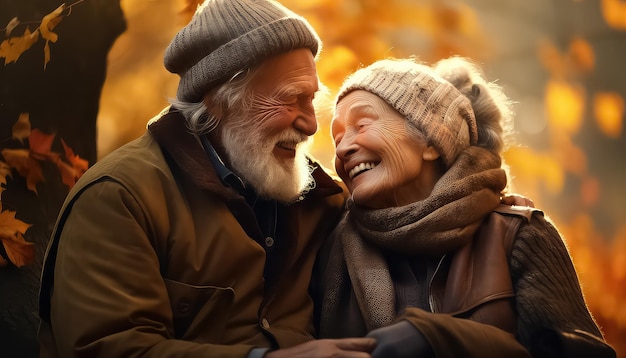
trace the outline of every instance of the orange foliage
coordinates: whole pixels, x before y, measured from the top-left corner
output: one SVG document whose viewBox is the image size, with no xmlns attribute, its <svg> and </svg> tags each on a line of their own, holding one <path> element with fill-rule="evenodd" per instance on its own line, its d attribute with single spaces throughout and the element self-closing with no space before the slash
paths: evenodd
<svg viewBox="0 0 626 358">
<path fill-rule="evenodd" d="M 18 141 L 23 145 L 25 139 L 28 139 L 28 148 L 19 147 L 3 148 L 0 152 L 0 195 L 7 189 L 7 177 L 12 177 L 14 172 L 26 179 L 26 186 L 28 190 L 37 193 L 37 185 L 45 181 L 41 163 L 45 161 L 55 163 L 61 175 L 62 182 L 70 189 L 76 181 L 88 168 L 88 162 L 74 154 L 73 150 L 61 139 L 64 150 L 63 154 L 57 153 L 51 149 L 56 135 L 44 133 L 37 128 L 31 129 L 31 126 L 28 113 L 22 113 L 13 126 L 11 139 Z M 0 241 L 4 247 L 10 262 L 19 267 L 34 262 L 34 245 L 24 239 L 23 235 L 31 225 L 15 218 L 16 211 L 4 210 L 0 201 Z M 9 262 L 0 256 L 0 267 L 6 266 Z"/>
<path fill-rule="evenodd" d="M 0 241 L 3 245 L 10 261 L 18 267 L 32 263 L 34 259 L 34 244 L 30 242 L 25 241 L 23 235 L 31 225 L 27 224 L 20 220 L 15 218 L 15 212 L 13 211 L 5 210 L 0 212 Z M 3 259 L 0 263 L 0 267 L 6 266 L 7 262 Z M 1 205 L 0 210 L 2 210 Z"/>
<path fill-rule="evenodd" d="M 45 42 L 44 47 L 44 58 L 43 65 L 45 70 L 50 59 L 50 42 L 56 43 L 58 39 L 58 34 L 51 31 L 61 22 L 64 16 L 68 16 L 71 12 L 72 7 L 84 1 L 85 0 L 78 0 L 72 4 L 67 6 L 63 3 L 50 13 L 46 15 L 41 19 L 40 24 L 32 33 L 28 26 L 25 29 L 23 35 L 19 36 L 9 37 L 13 30 L 23 23 L 16 17 L 11 19 L 4 29 L 6 39 L 0 43 L 0 59 L 4 58 L 4 64 L 7 65 L 18 60 L 20 56 L 34 44 L 38 41 L 40 35 Z M 28 21 L 24 23 L 31 23 L 34 21 Z"/>
</svg>

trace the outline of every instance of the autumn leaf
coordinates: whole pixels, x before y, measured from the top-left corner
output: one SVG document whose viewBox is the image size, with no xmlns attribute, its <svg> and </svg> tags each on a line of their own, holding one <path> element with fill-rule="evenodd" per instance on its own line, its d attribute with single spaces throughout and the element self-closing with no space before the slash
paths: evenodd
<svg viewBox="0 0 626 358">
<path fill-rule="evenodd" d="M 62 18 L 61 15 L 65 8 L 65 4 L 61 4 L 58 8 L 44 17 L 41 22 L 40 26 L 40 30 L 42 38 L 48 41 L 55 43 L 58 39 L 58 34 L 51 31 L 59 24 Z"/>
<path fill-rule="evenodd" d="M 31 225 L 15 218 L 16 211 L 5 210 L 0 213 L 0 240 L 4 246 L 5 250 L 10 261 L 17 266 L 20 267 L 33 262 L 34 258 L 34 244 L 26 241 L 23 236 L 26 231 Z"/>
<path fill-rule="evenodd" d="M 6 261 L 1 255 L 0 257 L 0 268 L 3 268 L 7 266 L 8 265 L 8 261 Z"/>
<path fill-rule="evenodd" d="M 62 144 L 64 148 L 65 157 L 80 174 L 79 176 L 83 174 L 88 168 L 88 161 L 84 159 L 80 158 L 80 156 L 74 154 L 72 148 L 67 145 L 63 139 L 61 139 Z"/>
<path fill-rule="evenodd" d="M 29 137 L 29 144 L 32 158 L 42 160 L 47 160 L 55 162 L 59 159 L 60 155 L 57 153 L 51 151 L 51 147 L 54 140 L 55 134 L 46 134 L 36 128 L 31 130 Z"/>
<path fill-rule="evenodd" d="M 4 184 L 0 186 L 0 195 L 4 189 L 4 185 L 8 184 L 7 183 L 6 176 L 11 177 L 11 168 L 7 163 L 0 161 L 0 184 Z"/>
<path fill-rule="evenodd" d="M 17 27 L 20 23 L 20 22 L 17 17 L 15 17 L 10 20 L 5 29 L 5 36 L 9 38 L 10 34 L 16 26 Z"/>
<path fill-rule="evenodd" d="M 40 164 L 30 156 L 30 150 L 24 149 L 3 149 L 1 153 L 7 164 L 11 167 L 15 168 L 18 173 L 26 179 L 27 188 L 37 194 L 36 185 L 40 182 L 44 182 L 44 176 Z"/>
<path fill-rule="evenodd" d="M 49 42 L 55 43 L 58 39 L 58 34 L 51 31 L 59 24 L 62 19 L 61 15 L 65 9 L 65 4 L 61 4 L 58 8 L 43 18 L 40 26 L 40 30 L 42 38 L 46 40 L 44 47 L 44 69 L 45 69 L 50 59 L 50 51 Z"/>
<path fill-rule="evenodd" d="M 29 113 L 21 113 L 18 119 L 15 123 L 12 128 L 12 137 L 19 140 L 23 143 L 24 138 L 28 138 L 31 132 L 31 125 L 29 119 Z"/>
<path fill-rule="evenodd" d="M 22 234 L 19 233 L 10 239 L 3 242 L 8 257 L 11 262 L 18 267 L 22 267 L 23 266 L 34 262 L 34 244 L 25 240 Z"/>
<path fill-rule="evenodd" d="M 65 153 L 65 157 L 70 164 L 66 163 L 67 162 L 61 160 L 57 161 L 57 166 L 61 174 L 62 178 L 62 182 L 68 186 L 71 189 L 77 181 L 88 168 L 88 161 L 85 160 L 74 154 L 73 150 L 67 145 L 63 139 L 61 139 L 62 144 L 64 148 Z"/>
<path fill-rule="evenodd" d="M 21 54 L 27 50 L 38 40 L 39 32 L 38 30 L 32 33 L 27 27 L 23 36 L 17 37 L 12 37 L 3 41 L 0 45 L 0 58 L 5 58 L 5 65 L 17 61 Z"/>
<path fill-rule="evenodd" d="M 63 161 L 59 160 L 56 164 L 61 174 L 62 182 L 66 185 L 71 189 L 77 181 L 78 174 L 75 168 Z"/>
</svg>

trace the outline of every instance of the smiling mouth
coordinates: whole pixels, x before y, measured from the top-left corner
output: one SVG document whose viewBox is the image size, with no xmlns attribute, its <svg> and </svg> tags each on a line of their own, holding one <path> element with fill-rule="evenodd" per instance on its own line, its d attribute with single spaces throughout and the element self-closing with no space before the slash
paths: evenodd
<svg viewBox="0 0 626 358">
<path fill-rule="evenodd" d="M 351 179 L 352 179 L 361 174 L 367 171 L 372 169 L 378 165 L 378 163 L 361 163 L 350 170 L 348 174 L 350 178 Z"/>
</svg>

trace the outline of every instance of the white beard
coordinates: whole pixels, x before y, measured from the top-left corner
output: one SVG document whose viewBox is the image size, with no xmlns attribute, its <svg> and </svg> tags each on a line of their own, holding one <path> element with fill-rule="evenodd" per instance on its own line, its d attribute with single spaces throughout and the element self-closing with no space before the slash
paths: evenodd
<svg viewBox="0 0 626 358">
<path fill-rule="evenodd" d="M 277 200 L 287 204 L 297 198 L 304 189 L 308 187 L 313 179 L 310 174 L 308 160 L 306 155 L 312 142 L 311 137 L 297 145 L 295 159 L 287 161 L 281 160 L 275 157 L 272 152 L 276 144 L 281 141 L 300 141 L 305 137 L 294 130 L 287 130 L 271 138 L 265 136 L 262 125 L 234 126 L 228 124 L 232 121 L 226 120 L 221 131 L 221 140 L 232 170 L 253 187 L 261 197 Z"/>
</svg>

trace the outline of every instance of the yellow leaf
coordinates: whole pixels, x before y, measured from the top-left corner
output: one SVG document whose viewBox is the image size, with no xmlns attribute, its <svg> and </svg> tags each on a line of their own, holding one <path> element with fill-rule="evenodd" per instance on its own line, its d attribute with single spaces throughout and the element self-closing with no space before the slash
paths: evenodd
<svg viewBox="0 0 626 358">
<path fill-rule="evenodd" d="M 7 180 L 6 179 L 7 177 L 11 177 L 11 168 L 7 163 L 0 161 L 0 184 L 7 184 Z M 0 195 L 5 189 L 4 185 L 0 185 Z M 0 265 L 1 267 L 1 263 L 0 261 Z"/>
<path fill-rule="evenodd" d="M 65 4 L 61 4 L 58 8 L 44 17 L 41 22 L 40 27 L 41 37 L 47 41 L 56 42 L 58 39 L 58 35 L 52 31 L 57 24 L 61 21 L 62 17 L 60 17 L 65 8 Z"/>
<path fill-rule="evenodd" d="M 17 60 L 23 52 L 24 52 L 30 48 L 38 39 L 39 31 L 32 32 L 27 28 L 23 36 L 19 37 L 12 37 L 3 41 L 0 45 L 0 58 L 5 58 L 5 65 L 17 61 Z"/>
<path fill-rule="evenodd" d="M 17 17 L 13 17 L 15 18 L 12 18 L 8 24 L 7 23 L 5 34 L 6 37 L 9 37 L 14 28 L 18 26 L 20 22 Z"/>
<path fill-rule="evenodd" d="M 23 143 L 23 139 L 29 138 L 31 130 L 31 125 L 29 119 L 29 112 L 24 112 L 26 113 L 21 113 L 18 119 L 14 124 L 12 128 L 12 137 L 19 140 Z"/>
<path fill-rule="evenodd" d="M 17 233 L 24 234 L 28 228 L 33 226 L 15 218 L 16 211 L 5 210 L 0 213 L 0 237 L 4 239 L 14 237 Z"/>
<path fill-rule="evenodd" d="M 44 182 L 44 176 L 40 164 L 35 160 L 30 157 L 30 150 L 22 149 L 4 149 L 1 153 L 8 165 L 16 169 L 18 173 L 26 178 L 27 188 L 37 194 L 36 185 L 40 182 Z"/>
<path fill-rule="evenodd" d="M 11 168 L 7 163 L 0 161 L 0 184 L 7 184 L 6 177 L 11 177 Z"/>
<path fill-rule="evenodd" d="M 5 250 L 9 259 L 15 266 L 20 267 L 34 262 L 34 244 L 25 240 L 22 234 L 18 233 L 9 238 L 0 237 L 5 248 Z"/>
<path fill-rule="evenodd" d="M 625 108 L 624 100 L 620 94 L 613 92 L 597 93 L 594 98 L 594 114 L 599 127 L 605 135 L 614 138 L 618 138 L 621 134 L 623 126 L 624 106 Z"/>
</svg>

